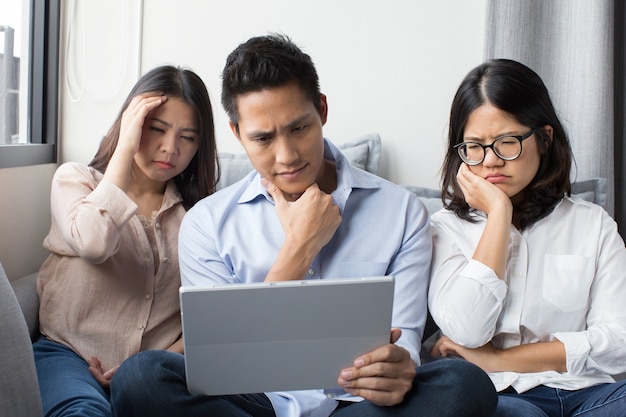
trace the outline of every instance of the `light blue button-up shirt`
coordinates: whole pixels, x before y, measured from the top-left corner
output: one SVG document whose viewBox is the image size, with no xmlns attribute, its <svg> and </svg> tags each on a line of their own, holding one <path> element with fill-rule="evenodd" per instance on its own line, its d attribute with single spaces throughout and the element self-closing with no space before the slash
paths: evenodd
<svg viewBox="0 0 626 417">
<path fill-rule="evenodd" d="M 395 288 L 392 327 L 402 328 L 402 335 L 397 344 L 408 350 L 413 360 L 419 365 L 420 341 L 425 325 L 432 242 L 427 210 L 414 194 L 381 178 L 352 166 L 334 145 L 325 139 L 325 158 L 336 162 L 338 185 L 331 197 L 341 210 L 342 222 L 333 237 L 312 262 L 304 279 L 321 279 L 391 275 L 395 275 Z M 255 170 L 240 181 L 198 202 L 184 217 L 179 236 L 179 254 L 182 285 L 196 285 L 262 282 L 273 264 L 284 240 L 284 234 L 271 197 L 260 182 L 260 175 Z M 302 391 L 267 393 L 278 417 L 295 416 L 329 416 L 337 404 L 336 399 L 359 401 L 359 397 L 350 396 L 342 390 L 306 390 Z"/>
</svg>

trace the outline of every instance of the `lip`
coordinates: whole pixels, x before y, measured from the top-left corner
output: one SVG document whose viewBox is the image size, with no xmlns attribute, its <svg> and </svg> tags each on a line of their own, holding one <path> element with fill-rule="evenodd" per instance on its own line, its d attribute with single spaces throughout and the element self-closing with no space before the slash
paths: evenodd
<svg viewBox="0 0 626 417">
<path fill-rule="evenodd" d="M 292 180 L 299 176 L 305 169 L 307 167 L 307 163 L 300 168 L 293 170 L 286 171 L 280 172 L 277 175 L 288 180 Z"/>
<path fill-rule="evenodd" d="M 497 173 L 493 173 L 495 174 L 490 174 L 485 177 L 486 180 L 492 183 L 501 183 L 507 180 L 509 177 L 503 174 Z"/>
<path fill-rule="evenodd" d="M 156 160 L 158 161 L 153 161 L 153 163 L 162 169 L 171 169 L 175 168 L 175 165 L 174 165 L 168 161 L 160 161 Z"/>
</svg>

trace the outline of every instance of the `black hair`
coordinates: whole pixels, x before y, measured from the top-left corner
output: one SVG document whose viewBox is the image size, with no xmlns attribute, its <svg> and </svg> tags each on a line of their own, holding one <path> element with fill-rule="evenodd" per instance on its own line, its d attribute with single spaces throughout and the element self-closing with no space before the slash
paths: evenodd
<svg viewBox="0 0 626 417">
<path fill-rule="evenodd" d="M 321 114 L 320 100 L 321 94 L 317 72 L 310 56 L 305 53 L 286 36 L 278 34 L 254 37 L 241 44 L 229 54 L 222 75 L 222 93 L 221 98 L 222 104 L 232 123 L 238 129 L 239 117 L 236 101 L 237 97 L 244 94 L 270 88 L 279 87 L 294 82 L 300 86 L 308 99 L 314 104 L 317 111 Z"/>
<path fill-rule="evenodd" d="M 102 141 L 96 154 L 89 165 L 104 173 L 118 142 L 120 133 L 122 115 L 134 97 L 145 92 L 161 92 L 166 96 L 179 98 L 190 106 L 194 111 L 199 134 L 199 146 L 196 153 L 185 170 L 174 178 L 177 188 L 183 199 L 184 208 L 188 209 L 202 198 L 214 192 L 219 178 L 219 164 L 216 145 L 214 123 L 212 108 L 208 92 L 204 83 L 197 74 L 190 70 L 168 65 L 154 68 L 139 79 L 129 94 L 111 128 Z"/>
<path fill-rule="evenodd" d="M 571 193 L 570 173 L 573 160 L 571 147 L 565 131 L 557 115 L 548 91 L 540 77 L 531 69 L 516 61 L 505 59 L 494 59 L 487 61 L 470 71 L 460 85 L 453 100 L 450 114 L 447 151 L 442 168 L 442 201 L 447 208 L 453 211 L 461 218 L 472 221 L 472 210 L 466 202 L 456 179 L 457 172 L 462 161 L 454 148 L 456 144 L 463 142 L 464 132 L 470 114 L 479 107 L 488 103 L 509 114 L 520 123 L 531 128 L 539 128 L 549 125 L 554 131 L 551 139 L 543 129 L 536 129 L 537 141 L 540 154 L 540 163 L 538 171 L 533 179 L 523 192 L 523 199 L 514 205 L 514 214 L 521 229 L 528 227 L 549 214 L 563 197 Z"/>
</svg>

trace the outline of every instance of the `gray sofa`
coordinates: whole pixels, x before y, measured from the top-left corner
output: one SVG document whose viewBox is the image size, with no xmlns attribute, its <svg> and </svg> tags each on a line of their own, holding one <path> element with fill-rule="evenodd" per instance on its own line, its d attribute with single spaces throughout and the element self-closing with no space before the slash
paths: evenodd
<svg viewBox="0 0 626 417">
<path fill-rule="evenodd" d="M 0 368 L 5 372 L 0 382 L 0 416 L 23 417 L 41 416 L 41 403 L 38 393 L 37 381 L 32 354 L 31 342 L 38 336 L 38 308 L 39 302 L 36 291 L 36 272 L 9 282 L 0 264 L 0 333 L 1 337 L 0 344 Z M 353 165 L 377 174 L 381 149 L 381 140 L 378 134 L 368 134 L 338 145 Z M 218 188 L 222 188 L 238 180 L 251 170 L 252 166 L 244 154 L 223 153 L 219 154 L 222 175 Z M 573 193 L 585 199 L 606 207 L 606 189 L 607 183 L 605 179 L 594 179 L 575 183 L 573 187 Z M 431 214 L 442 207 L 439 190 L 415 186 L 404 186 L 419 197 Z M 425 332 L 424 339 L 436 331 L 436 327 L 430 319 Z"/>
<path fill-rule="evenodd" d="M 24 305 L 20 305 L 11 285 L 0 264 L 0 353 L 0 367 L 3 373 L 0 383 L 0 416 L 15 417 L 33 417 L 42 415 L 42 407 L 37 382 L 31 342 L 26 321 L 22 312 L 35 311 L 35 318 L 38 303 L 34 300 L 26 301 L 32 295 L 37 296 L 33 288 L 24 292 L 22 290 L 22 285 L 34 284 L 34 279 L 30 277 L 15 282 L 24 301 Z"/>
</svg>

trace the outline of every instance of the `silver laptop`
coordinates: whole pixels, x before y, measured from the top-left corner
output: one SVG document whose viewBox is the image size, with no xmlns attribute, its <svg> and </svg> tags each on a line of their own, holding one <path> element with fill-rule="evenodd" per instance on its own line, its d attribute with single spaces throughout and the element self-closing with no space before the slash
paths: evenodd
<svg viewBox="0 0 626 417">
<path fill-rule="evenodd" d="M 180 293 L 187 385 L 189 392 L 210 395 L 220 395 L 315 389 L 327 389 L 338 388 L 337 379 L 342 368 L 350 366 L 357 357 L 389 342 L 390 335 L 394 288 L 394 277 L 377 277 L 292 281 L 272 283 L 217 285 L 205 287 L 180 287 Z"/>
</svg>

